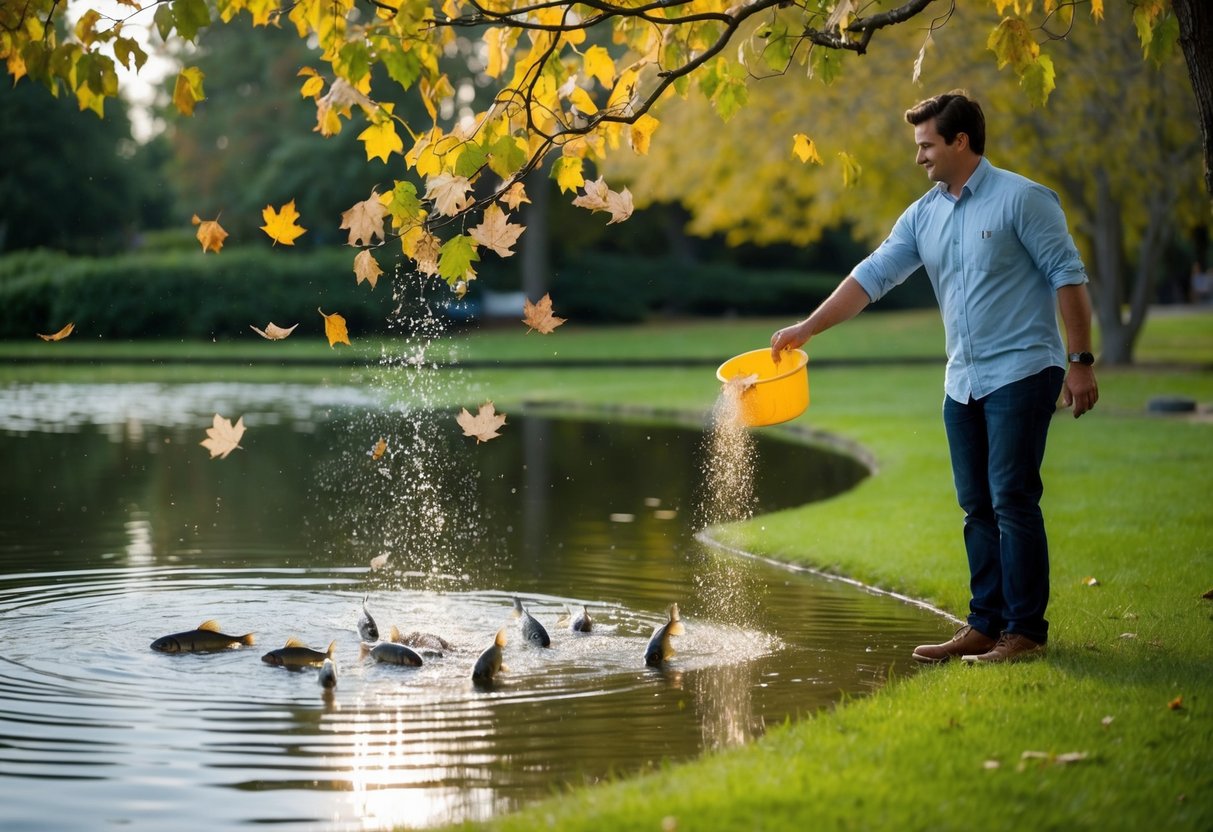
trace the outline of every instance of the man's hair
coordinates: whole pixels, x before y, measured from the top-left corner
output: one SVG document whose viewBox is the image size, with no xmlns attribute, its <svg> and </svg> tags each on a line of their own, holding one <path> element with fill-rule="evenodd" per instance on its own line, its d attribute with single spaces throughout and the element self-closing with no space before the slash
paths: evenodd
<svg viewBox="0 0 1213 832">
<path fill-rule="evenodd" d="M 970 148 L 978 155 L 984 155 L 985 137 L 985 121 L 983 112 L 977 101 L 970 98 L 960 89 L 921 101 L 905 112 L 905 120 L 915 126 L 935 118 L 937 131 L 950 146 L 960 132 L 968 136 Z"/>
</svg>

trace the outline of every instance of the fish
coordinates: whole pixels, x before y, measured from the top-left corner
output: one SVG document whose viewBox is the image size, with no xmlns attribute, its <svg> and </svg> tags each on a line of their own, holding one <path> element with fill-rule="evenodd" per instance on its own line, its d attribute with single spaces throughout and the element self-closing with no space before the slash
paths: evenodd
<svg viewBox="0 0 1213 832">
<path fill-rule="evenodd" d="M 675 655 L 675 651 L 671 643 L 671 637 L 685 634 L 685 630 L 679 616 L 678 604 L 674 603 L 668 609 L 669 618 L 667 622 L 655 629 L 646 647 L 644 656 L 646 665 L 652 667 L 660 667 L 664 661 Z"/>
<path fill-rule="evenodd" d="M 358 622 L 358 629 L 360 637 L 363 641 L 373 643 L 379 641 L 380 634 L 376 623 L 367 609 L 366 603 L 368 595 L 364 595 L 362 606 L 362 612 Z"/>
<path fill-rule="evenodd" d="M 586 633 L 592 631 L 592 620 L 585 605 L 580 605 L 580 612 L 574 612 L 572 607 L 567 607 L 570 613 L 567 615 L 569 631 Z"/>
<path fill-rule="evenodd" d="M 524 609 L 519 598 L 515 597 L 513 601 L 514 605 L 514 617 L 519 619 L 519 626 L 524 639 L 528 642 L 544 647 L 550 647 L 550 638 L 543 625 Z"/>
<path fill-rule="evenodd" d="M 369 653 L 377 662 L 384 663 L 418 667 L 424 663 L 421 656 L 409 647 L 398 642 L 400 635 L 398 630 L 394 625 L 390 632 L 390 640 L 370 644 L 362 642 L 360 653 L 364 658 Z"/>
<path fill-rule="evenodd" d="M 250 646 L 254 644 L 254 637 L 252 633 L 236 636 L 222 633 L 216 621 L 208 620 L 201 623 L 197 629 L 163 636 L 153 641 L 149 647 L 153 650 L 169 653 L 200 652 L 209 652 L 222 650 L 239 645 Z"/>
<path fill-rule="evenodd" d="M 336 666 L 331 658 L 325 658 L 318 672 L 318 680 L 320 685 L 327 690 L 336 687 L 337 683 L 337 675 Z"/>
<path fill-rule="evenodd" d="M 473 667 L 472 676 L 473 684 L 490 684 L 498 672 L 509 670 L 502 662 L 502 648 L 507 644 L 506 633 L 506 628 L 502 627 L 496 634 L 494 642 L 491 646 L 482 652 Z"/>
<path fill-rule="evenodd" d="M 413 648 L 424 655 L 441 658 L 446 652 L 459 652 L 454 645 L 443 638 L 434 634 L 416 631 L 411 632 L 401 637 L 397 629 L 393 628 L 394 635 L 390 640 Z"/>
<path fill-rule="evenodd" d="M 331 659 L 336 643 L 334 639 L 329 645 L 327 651 L 323 652 L 309 648 L 293 636 L 287 639 L 285 646 L 262 655 L 262 661 L 270 665 L 291 668 L 297 668 L 322 665 L 325 659 Z"/>
</svg>

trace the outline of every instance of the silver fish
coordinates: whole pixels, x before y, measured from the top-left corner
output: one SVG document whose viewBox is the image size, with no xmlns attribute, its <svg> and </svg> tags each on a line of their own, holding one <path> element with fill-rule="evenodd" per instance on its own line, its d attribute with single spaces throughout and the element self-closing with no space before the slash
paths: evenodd
<svg viewBox="0 0 1213 832">
<path fill-rule="evenodd" d="M 237 636 L 222 633 L 218 624 L 213 620 L 208 620 L 203 622 L 194 630 L 171 634 L 159 638 L 151 643 L 150 648 L 160 652 L 173 653 L 196 652 L 209 652 L 222 650 L 239 645 L 250 646 L 254 644 L 254 636 L 250 633 Z"/>
<path fill-rule="evenodd" d="M 361 656 L 371 655 L 377 662 L 417 667 L 423 664 L 422 657 L 408 646 L 396 642 L 400 634 L 394 625 L 391 630 L 391 641 L 381 641 L 371 644 L 363 642 L 361 646 Z"/>
<path fill-rule="evenodd" d="M 498 672 L 509 670 L 502 662 L 502 649 L 506 644 L 506 630 L 503 626 L 496 634 L 494 643 L 481 654 L 475 663 L 472 673 L 473 683 L 481 685 L 491 684 Z"/>
<path fill-rule="evenodd" d="M 524 639 L 528 642 L 539 646 L 550 647 L 550 638 L 544 626 L 525 610 L 519 598 L 515 597 L 513 601 L 514 605 L 514 617 L 519 620 L 519 626 Z"/>
<path fill-rule="evenodd" d="M 367 609 L 366 603 L 368 595 L 364 595 L 362 606 L 362 612 L 358 622 L 358 629 L 361 640 L 373 643 L 379 641 L 379 631 L 377 625 Z"/>
<path fill-rule="evenodd" d="M 654 667 L 660 667 L 664 661 L 675 655 L 675 651 L 671 643 L 671 637 L 685 634 L 685 630 L 679 616 L 678 604 L 674 603 L 669 608 L 669 618 L 667 622 L 655 629 L 646 647 L 644 658 L 647 666 Z"/>
<path fill-rule="evenodd" d="M 337 675 L 336 666 L 331 658 L 325 658 L 323 663 L 318 673 L 318 680 L 321 686 L 327 690 L 336 687 L 337 683 Z"/>
<path fill-rule="evenodd" d="M 592 620 L 585 605 L 580 605 L 580 612 L 575 612 L 569 606 L 568 626 L 571 631 L 586 633 L 592 631 Z"/>
<path fill-rule="evenodd" d="M 296 669 L 309 666 L 321 666 L 325 659 L 331 659 L 336 642 L 331 642 L 326 652 L 311 649 L 294 637 L 289 637 L 283 648 L 268 652 L 262 656 L 262 661 L 273 666 L 279 666 Z"/>
</svg>

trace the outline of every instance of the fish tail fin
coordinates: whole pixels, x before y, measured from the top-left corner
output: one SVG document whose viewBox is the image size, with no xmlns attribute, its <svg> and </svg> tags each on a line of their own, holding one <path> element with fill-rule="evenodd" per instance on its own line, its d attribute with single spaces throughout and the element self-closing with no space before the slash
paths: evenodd
<svg viewBox="0 0 1213 832">
<path fill-rule="evenodd" d="M 251 646 L 255 644 L 254 633 L 249 633 L 239 637 L 237 640 L 241 643 L 246 646 Z"/>
<path fill-rule="evenodd" d="M 674 620 L 669 626 L 667 631 L 670 635 L 677 636 L 685 635 L 685 628 L 683 624 L 680 620 Z"/>
<path fill-rule="evenodd" d="M 390 629 L 389 636 L 389 641 L 397 643 L 403 643 L 402 637 L 397 626 L 393 625 Z"/>
<path fill-rule="evenodd" d="M 513 597 L 513 618 L 519 618 L 524 613 L 524 609 L 520 600 L 518 597 Z"/>
<path fill-rule="evenodd" d="M 359 654 L 360 658 L 364 658 L 369 653 L 373 646 L 368 644 L 365 642 L 360 642 L 359 648 Z"/>
<path fill-rule="evenodd" d="M 506 628 L 502 627 L 497 631 L 494 644 L 498 647 L 505 647 L 507 642 L 506 633 Z"/>
<path fill-rule="evenodd" d="M 329 645 L 326 652 L 326 656 L 330 658 L 332 657 L 335 649 L 336 640 L 332 640 Z"/>
</svg>

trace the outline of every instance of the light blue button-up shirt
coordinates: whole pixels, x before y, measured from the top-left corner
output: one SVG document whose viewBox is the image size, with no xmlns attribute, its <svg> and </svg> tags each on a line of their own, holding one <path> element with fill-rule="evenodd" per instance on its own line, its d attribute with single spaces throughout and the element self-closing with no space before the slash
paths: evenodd
<svg viewBox="0 0 1213 832">
<path fill-rule="evenodd" d="M 851 273 L 874 302 L 923 266 L 933 286 L 945 324 L 947 361 L 944 392 L 955 400 L 964 403 L 1052 366 L 1067 367 L 1056 315 L 1056 290 L 1065 285 L 1087 283 L 1087 277 L 1055 192 L 1016 174 L 994 167 L 984 157 L 956 199 L 942 182 L 911 205 L 896 222 L 888 238 Z"/>
</svg>

